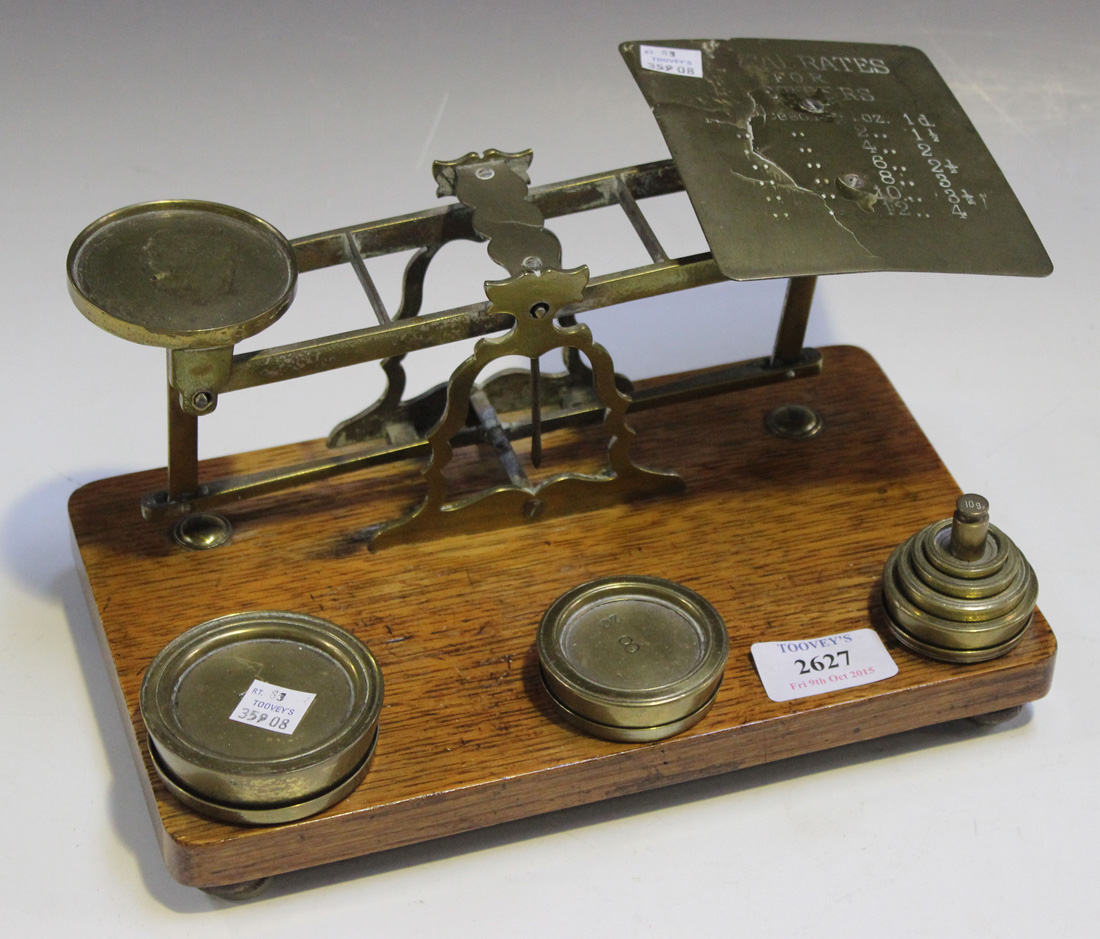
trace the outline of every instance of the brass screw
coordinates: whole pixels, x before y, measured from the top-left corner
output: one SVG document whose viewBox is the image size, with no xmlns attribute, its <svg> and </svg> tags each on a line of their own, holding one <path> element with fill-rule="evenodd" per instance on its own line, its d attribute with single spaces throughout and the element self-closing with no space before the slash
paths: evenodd
<svg viewBox="0 0 1100 939">
<path fill-rule="evenodd" d="M 175 541 L 182 546 L 195 550 L 207 550 L 222 546 L 230 541 L 233 531 L 231 523 L 219 513 L 208 512 L 189 515 L 181 519 L 173 528 L 172 535 Z"/>
<path fill-rule="evenodd" d="M 775 408 L 765 416 L 765 428 L 772 434 L 778 437 L 793 439 L 806 439 L 816 436 L 823 427 L 823 421 L 820 415 L 809 406 L 798 404 L 789 404 Z"/>
</svg>

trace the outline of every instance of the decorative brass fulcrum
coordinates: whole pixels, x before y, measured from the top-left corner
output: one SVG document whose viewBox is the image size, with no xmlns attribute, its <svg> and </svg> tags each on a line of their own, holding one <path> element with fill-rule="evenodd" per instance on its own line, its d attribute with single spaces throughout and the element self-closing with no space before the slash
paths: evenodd
<svg viewBox="0 0 1100 939">
<path fill-rule="evenodd" d="M 983 662 L 1007 653 L 1021 640 L 1031 621 L 1037 598 L 1038 585 L 1035 573 L 1013 542 L 989 522 L 988 501 L 973 493 L 959 497 L 953 517 L 929 525 L 896 548 L 885 565 L 883 576 L 883 597 L 891 631 L 902 644 L 926 657 L 951 662 Z"/>
<path fill-rule="evenodd" d="M 419 506 L 403 518 L 383 525 L 369 535 L 372 548 L 415 540 L 473 526 L 482 531 L 684 488 L 679 476 L 641 468 L 630 461 L 629 450 L 634 433 L 624 419 L 631 400 L 619 391 L 611 358 L 605 348 L 594 341 L 587 325 L 557 320 L 563 308 L 581 301 L 590 278 L 587 266 L 562 271 L 558 238 L 544 228 L 541 212 L 527 200 L 527 169 L 532 153 L 509 154 L 491 150 L 481 156 L 471 153 L 456 161 L 435 163 L 440 195 L 454 195 L 471 208 L 473 229 L 488 240 L 488 254 L 512 274 L 508 280 L 485 283 L 490 315 L 503 314 L 513 318 L 513 326 L 503 337 L 479 340 L 474 353 L 451 374 L 444 413 L 430 433 L 431 460 L 424 472 L 429 491 Z M 537 468 L 541 462 L 542 443 L 539 357 L 559 347 L 584 354 L 591 366 L 592 385 L 609 438 L 607 467 L 597 474 L 561 473 L 536 486 L 531 484 L 487 394 L 473 382 L 494 360 L 513 354 L 530 359 L 531 464 Z M 466 424 L 472 407 L 510 482 L 458 502 L 448 503 L 444 472 L 453 452 L 451 441 Z"/>
</svg>

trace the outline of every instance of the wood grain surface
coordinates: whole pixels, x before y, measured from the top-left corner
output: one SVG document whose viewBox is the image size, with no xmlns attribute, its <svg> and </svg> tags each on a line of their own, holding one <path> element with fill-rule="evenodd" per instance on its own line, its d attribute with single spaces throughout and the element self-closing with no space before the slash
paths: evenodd
<svg viewBox="0 0 1100 939">
<path fill-rule="evenodd" d="M 78 559 L 121 704 L 168 869 L 182 883 L 205 887 L 244 881 L 962 717 L 1003 709 L 1042 697 L 1050 687 L 1057 643 L 1039 612 L 1023 642 L 1005 657 L 977 665 L 929 662 L 900 646 L 886 630 L 879 600 L 882 566 L 893 547 L 926 524 L 950 514 L 959 489 L 876 364 L 858 348 L 827 348 L 821 376 L 631 416 L 637 462 L 679 472 L 688 483 L 683 493 L 488 533 L 464 535 L 372 553 L 352 533 L 405 512 L 424 492 L 416 463 L 398 463 L 229 508 L 236 535 L 228 546 L 204 552 L 178 548 L 164 528 L 141 520 L 138 499 L 163 485 L 163 469 L 85 485 L 69 501 Z M 152 770 L 137 702 L 142 675 L 156 653 L 177 634 L 212 617 L 249 609 L 301 611 L 328 619 L 366 641 L 381 665 L 387 686 L 376 756 L 364 781 L 347 799 L 321 814 L 286 826 L 242 828 L 202 818 L 172 799 Z M 677 737 L 651 744 L 620 744 L 587 737 L 560 718 L 540 685 L 533 641 L 541 613 L 562 592 L 587 580 L 621 574 L 645 574 L 677 580 L 706 597 L 726 620 L 732 651 L 716 704 L 702 722 Z M 900 668 L 895 678 L 782 704 L 767 699 L 748 651 L 753 642 L 814 637 L 869 626 L 877 629 Z M 324 445 L 316 441 L 204 462 L 203 479 L 316 457 Z M 783 440 L 764 431 L 764 415 L 773 407 L 796 401 L 819 410 L 826 429 L 812 440 Z M 603 442 L 598 428 L 554 432 L 544 442 L 543 474 L 590 451 L 597 461 Z M 485 479 L 475 448 L 455 455 L 455 477 Z"/>
</svg>

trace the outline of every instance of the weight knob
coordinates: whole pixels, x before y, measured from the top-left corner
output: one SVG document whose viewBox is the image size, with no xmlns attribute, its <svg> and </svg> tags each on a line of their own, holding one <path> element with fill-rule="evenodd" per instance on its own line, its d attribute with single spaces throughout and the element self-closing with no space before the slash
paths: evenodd
<svg viewBox="0 0 1100 939">
<path fill-rule="evenodd" d="M 989 522 L 989 501 L 974 493 L 959 497 L 953 517 L 931 524 L 895 548 L 883 570 L 883 600 L 892 633 L 905 646 L 928 657 L 949 662 L 982 662 L 1004 654 L 1019 642 L 1031 621 L 1039 588 L 1034 571 L 1010 539 Z"/>
</svg>

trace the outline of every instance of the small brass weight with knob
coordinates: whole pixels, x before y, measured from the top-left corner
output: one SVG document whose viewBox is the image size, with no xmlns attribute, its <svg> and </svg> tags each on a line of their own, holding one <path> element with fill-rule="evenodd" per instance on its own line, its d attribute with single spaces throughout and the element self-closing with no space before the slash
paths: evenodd
<svg viewBox="0 0 1100 939">
<path fill-rule="evenodd" d="M 883 598 L 891 632 L 905 646 L 930 658 L 957 663 L 988 661 L 1008 652 L 1021 640 L 1031 621 L 1039 589 L 1035 573 L 1014 543 L 989 521 L 989 501 L 973 493 L 959 496 L 953 517 L 931 524 L 895 548 L 883 571 Z"/>
</svg>

